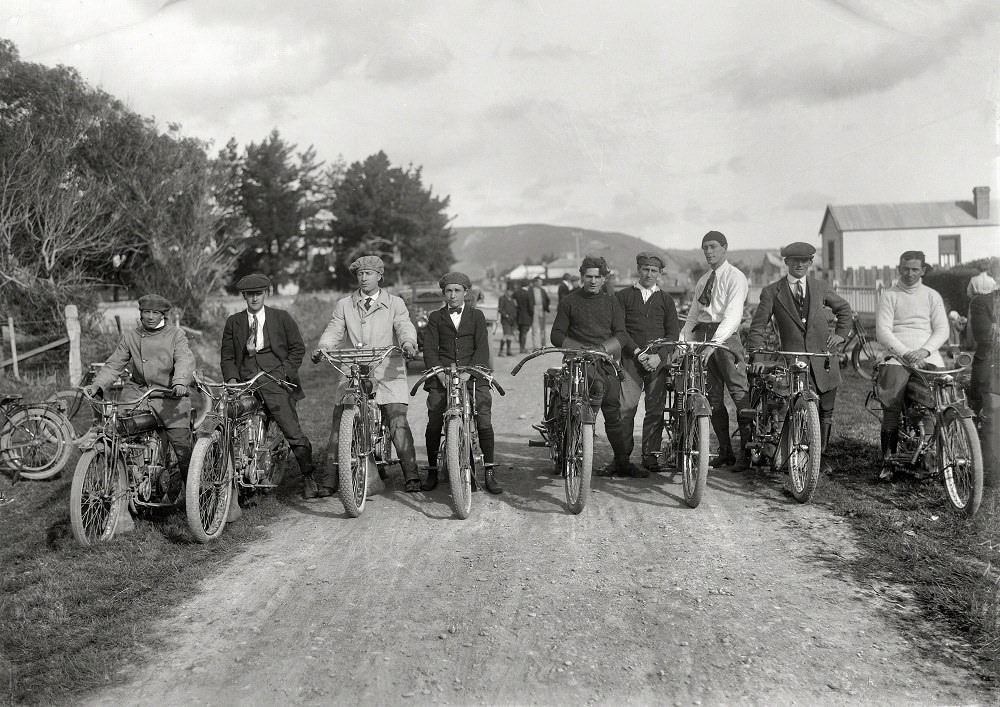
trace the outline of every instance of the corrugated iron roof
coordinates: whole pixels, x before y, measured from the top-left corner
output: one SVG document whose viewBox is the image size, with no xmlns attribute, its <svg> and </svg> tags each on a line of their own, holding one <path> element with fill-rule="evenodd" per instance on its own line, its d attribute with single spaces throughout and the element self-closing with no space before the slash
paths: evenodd
<svg viewBox="0 0 1000 707">
<path fill-rule="evenodd" d="M 975 209 L 972 201 L 838 205 L 828 205 L 827 212 L 841 232 L 852 231 L 933 228 L 974 227 L 994 226 L 998 225 L 997 215 L 998 201 L 990 200 L 990 219 L 975 219 Z"/>
</svg>

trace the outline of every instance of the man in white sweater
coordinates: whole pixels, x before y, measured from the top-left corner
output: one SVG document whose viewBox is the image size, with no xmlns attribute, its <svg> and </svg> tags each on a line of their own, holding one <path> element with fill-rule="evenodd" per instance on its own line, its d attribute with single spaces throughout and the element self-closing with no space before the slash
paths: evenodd
<svg viewBox="0 0 1000 707">
<path fill-rule="evenodd" d="M 924 384 L 896 359 L 900 359 L 911 367 L 944 366 L 939 349 L 949 340 L 949 323 L 941 295 L 921 282 L 926 269 L 925 256 L 922 251 L 905 251 L 900 257 L 897 282 L 883 292 L 879 300 L 876 315 L 876 335 L 878 340 L 895 358 L 882 368 L 877 384 L 884 411 L 881 428 L 881 446 L 883 457 L 895 453 L 898 439 L 899 415 L 905 395 L 925 399 L 929 398 L 930 392 Z M 879 478 L 890 481 L 892 475 L 891 467 L 884 465 Z"/>
</svg>

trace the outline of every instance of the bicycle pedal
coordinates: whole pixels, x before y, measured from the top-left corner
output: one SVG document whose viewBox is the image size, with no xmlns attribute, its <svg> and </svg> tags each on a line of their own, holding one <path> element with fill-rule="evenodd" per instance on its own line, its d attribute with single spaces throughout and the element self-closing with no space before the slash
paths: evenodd
<svg viewBox="0 0 1000 707">
<path fill-rule="evenodd" d="M 528 440 L 528 447 L 549 447 L 550 443 L 545 440 Z"/>
</svg>

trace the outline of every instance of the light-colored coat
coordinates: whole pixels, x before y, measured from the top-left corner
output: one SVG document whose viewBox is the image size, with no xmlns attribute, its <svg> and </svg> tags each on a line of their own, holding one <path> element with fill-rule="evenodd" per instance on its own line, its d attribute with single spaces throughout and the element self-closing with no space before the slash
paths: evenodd
<svg viewBox="0 0 1000 707">
<path fill-rule="evenodd" d="M 359 290 L 337 302 L 330 320 L 316 347 L 323 350 L 346 348 L 376 348 L 409 343 L 415 348 L 417 344 L 416 330 L 410 319 L 406 305 L 401 298 L 381 289 L 378 298 L 372 304 L 371 311 L 365 311 L 362 305 L 364 299 Z M 405 363 L 401 356 L 394 355 L 387 358 L 375 372 L 377 404 L 401 403 L 409 404 L 409 397 Z M 334 399 L 338 404 L 344 392 L 345 382 L 342 376 L 335 371 Z"/>
</svg>

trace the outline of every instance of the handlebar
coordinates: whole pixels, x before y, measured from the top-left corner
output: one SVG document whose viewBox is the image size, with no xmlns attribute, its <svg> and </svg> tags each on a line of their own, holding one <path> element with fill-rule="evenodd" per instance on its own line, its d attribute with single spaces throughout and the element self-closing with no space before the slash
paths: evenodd
<svg viewBox="0 0 1000 707">
<path fill-rule="evenodd" d="M 462 373 L 469 373 L 472 377 L 480 380 L 494 388 L 501 396 L 505 395 L 505 391 L 495 379 L 492 371 L 482 366 L 476 365 L 461 366 L 451 365 L 446 366 L 437 366 L 423 372 L 410 391 L 411 396 L 415 395 L 421 384 L 431 378 L 443 373 L 449 375 L 453 372 Z"/>
<path fill-rule="evenodd" d="M 789 357 L 817 357 L 828 358 L 834 354 L 831 352 L 804 352 L 788 351 L 764 349 L 749 349 L 747 353 L 751 355 L 762 354 L 768 354 L 779 355 Z"/>
<path fill-rule="evenodd" d="M 80 386 L 79 389 L 84 398 L 93 405 L 112 406 L 132 406 L 137 405 L 148 399 L 158 399 L 167 398 L 178 399 L 181 397 L 187 397 L 187 393 L 183 396 L 174 396 L 172 389 L 159 387 L 151 388 L 134 400 L 129 401 L 121 400 L 106 400 L 90 395 L 86 389 L 86 386 Z"/>
<path fill-rule="evenodd" d="M 652 349 L 670 345 L 674 346 L 678 349 L 683 351 L 685 349 L 692 353 L 700 354 L 705 347 L 712 347 L 732 353 L 732 350 L 723 344 L 710 341 L 700 341 L 676 340 L 664 338 L 659 338 L 649 342 L 641 349 L 637 349 L 634 353 L 635 356 L 641 355 L 647 353 Z"/>
<path fill-rule="evenodd" d="M 321 360 L 325 360 L 336 367 L 338 365 L 379 365 L 392 353 L 397 352 L 406 357 L 405 352 L 398 346 L 393 345 L 388 347 L 356 348 L 350 348 L 326 350 L 317 349 L 312 355 L 312 359 L 316 364 Z"/>
<path fill-rule="evenodd" d="M 621 367 L 611 354 L 603 351 L 588 349 L 576 349 L 553 347 L 547 347 L 534 352 L 521 359 L 511 371 L 512 376 L 516 376 L 525 363 L 537 357 L 548 354 L 557 353 L 568 357 L 572 360 L 591 362 L 598 360 L 602 360 L 609 363 L 614 367 L 616 374 L 620 380 L 625 377 Z"/>
<path fill-rule="evenodd" d="M 292 391 L 299 387 L 296 383 L 276 377 L 271 371 L 261 370 L 249 380 L 235 383 L 215 382 L 196 373 L 194 379 L 195 385 L 210 397 L 217 398 L 212 389 L 217 389 L 223 392 L 240 394 L 253 388 L 262 377 L 266 377 L 287 391 Z"/>
<path fill-rule="evenodd" d="M 966 372 L 966 368 L 949 369 L 927 368 L 919 367 L 911 365 L 895 354 L 886 354 L 884 360 L 894 359 L 905 368 L 911 372 L 923 375 L 941 376 L 946 375 L 955 375 Z"/>
</svg>

